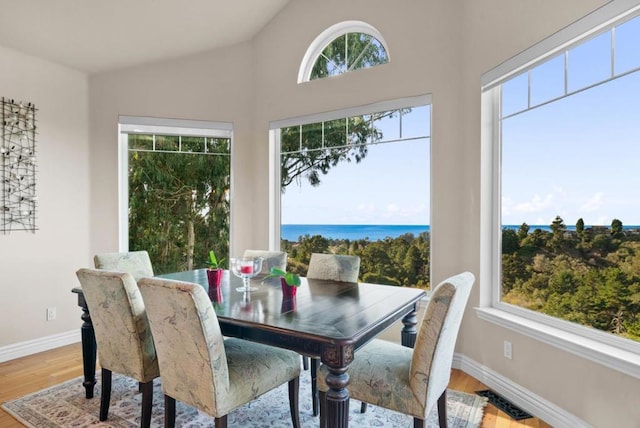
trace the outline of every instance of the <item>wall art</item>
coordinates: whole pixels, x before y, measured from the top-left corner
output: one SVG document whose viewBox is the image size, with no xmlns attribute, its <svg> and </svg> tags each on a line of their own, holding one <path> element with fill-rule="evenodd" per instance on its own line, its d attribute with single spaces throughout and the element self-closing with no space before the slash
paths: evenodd
<svg viewBox="0 0 640 428">
<path fill-rule="evenodd" d="M 36 109 L 33 103 L 18 102 L 2 97 L 1 105 L 0 177 L 2 181 L 2 188 L 0 194 L 0 230 L 4 234 L 19 230 L 35 232 L 36 228 L 36 163 L 35 159 L 36 141 Z"/>
</svg>

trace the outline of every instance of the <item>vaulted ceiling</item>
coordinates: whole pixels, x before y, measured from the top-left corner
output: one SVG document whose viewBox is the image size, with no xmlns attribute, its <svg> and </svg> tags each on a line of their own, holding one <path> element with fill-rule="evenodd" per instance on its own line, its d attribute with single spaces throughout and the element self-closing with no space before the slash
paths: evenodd
<svg viewBox="0 0 640 428">
<path fill-rule="evenodd" d="M 235 44 L 249 40 L 269 22 L 290 0 L 0 0 L 0 46 L 52 61 L 88 73 L 102 72 L 165 59 L 173 58 Z"/>
</svg>

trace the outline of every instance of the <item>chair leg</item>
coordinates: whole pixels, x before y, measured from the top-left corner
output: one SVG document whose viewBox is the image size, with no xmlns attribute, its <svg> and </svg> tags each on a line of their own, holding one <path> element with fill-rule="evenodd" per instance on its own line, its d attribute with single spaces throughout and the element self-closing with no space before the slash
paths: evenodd
<svg viewBox="0 0 640 428">
<path fill-rule="evenodd" d="M 437 404 L 439 420 L 439 424 L 440 428 L 447 428 L 447 409 L 446 388 L 438 399 Z"/>
<path fill-rule="evenodd" d="M 289 398 L 290 410 L 293 426 L 295 428 L 300 428 L 299 407 L 299 377 L 295 378 L 288 382 Z"/>
<path fill-rule="evenodd" d="M 174 428 L 175 426 L 176 407 L 176 403 L 175 399 L 165 394 L 164 397 L 164 404 L 165 408 L 164 413 L 164 428 Z"/>
<path fill-rule="evenodd" d="M 227 415 L 224 415 L 224 416 L 217 418 L 214 419 L 214 427 L 217 428 L 227 428 Z"/>
<path fill-rule="evenodd" d="M 112 385 L 112 371 L 107 369 L 103 368 L 101 370 L 101 378 L 102 382 L 101 393 L 101 398 L 99 420 L 104 422 L 107 418 L 109 409 L 111 391 Z"/>
<path fill-rule="evenodd" d="M 149 428 L 151 420 L 152 412 L 153 384 L 153 380 L 145 383 L 140 382 L 140 388 L 142 392 L 142 407 L 141 428 Z"/>
<path fill-rule="evenodd" d="M 326 428 L 327 426 L 327 416 L 326 411 L 327 413 L 326 402 L 326 392 L 319 391 L 319 396 L 320 418 L 320 425 L 319 423 L 320 428 Z"/>
<path fill-rule="evenodd" d="M 311 392 L 312 398 L 313 416 L 317 416 L 319 412 L 319 407 L 318 409 L 319 404 L 317 382 L 317 378 L 318 366 L 319 360 L 315 358 L 311 358 L 311 368 L 310 372 L 311 378 Z"/>
<path fill-rule="evenodd" d="M 424 428 L 424 421 L 425 420 L 414 417 L 414 428 Z"/>
<path fill-rule="evenodd" d="M 303 356 L 302 355 L 303 368 L 304 370 L 308 370 L 309 368 L 309 357 Z"/>
</svg>

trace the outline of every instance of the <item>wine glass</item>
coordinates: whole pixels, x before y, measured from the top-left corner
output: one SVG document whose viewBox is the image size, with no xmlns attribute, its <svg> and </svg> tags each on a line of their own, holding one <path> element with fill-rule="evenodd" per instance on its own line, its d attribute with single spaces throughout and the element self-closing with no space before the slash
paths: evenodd
<svg viewBox="0 0 640 428">
<path fill-rule="evenodd" d="M 257 290 L 257 287 L 250 287 L 250 278 L 254 277 L 261 272 L 262 266 L 263 258 L 259 257 L 246 257 L 242 258 L 230 258 L 230 268 L 234 275 L 241 278 L 243 281 L 244 286 L 236 288 L 237 291 L 248 293 L 248 292 Z"/>
</svg>

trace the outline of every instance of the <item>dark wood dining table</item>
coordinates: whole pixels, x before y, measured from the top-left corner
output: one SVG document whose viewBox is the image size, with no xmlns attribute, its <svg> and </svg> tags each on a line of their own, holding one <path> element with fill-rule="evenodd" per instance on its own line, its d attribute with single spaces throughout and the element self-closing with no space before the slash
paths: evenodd
<svg viewBox="0 0 640 428">
<path fill-rule="evenodd" d="M 349 380 L 348 367 L 357 356 L 356 351 L 365 344 L 397 321 L 402 320 L 401 344 L 411 347 L 415 344 L 418 302 L 427 295 L 420 289 L 409 288 L 363 283 L 350 283 L 302 278 L 302 282 L 294 299 L 284 299 L 279 278 L 263 280 L 259 277 L 251 279 L 251 285 L 259 289 L 250 293 L 236 291 L 242 284 L 241 280 L 225 271 L 220 288 L 209 290 L 205 269 L 160 275 L 158 277 L 201 284 L 209 293 L 223 334 L 291 350 L 312 358 L 319 358 L 329 371 L 325 381 L 330 388 L 327 394 L 327 419 L 329 427 L 348 427 L 349 396 L 348 387 Z M 96 353 L 95 337 L 89 311 L 81 287 L 71 290 L 78 295 L 78 305 L 83 309 L 81 330 L 86 398 L 92 398 L 95 383 Z"/>
</svg>

